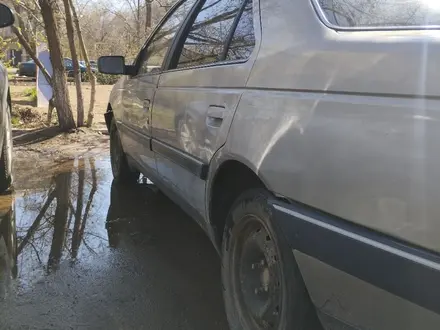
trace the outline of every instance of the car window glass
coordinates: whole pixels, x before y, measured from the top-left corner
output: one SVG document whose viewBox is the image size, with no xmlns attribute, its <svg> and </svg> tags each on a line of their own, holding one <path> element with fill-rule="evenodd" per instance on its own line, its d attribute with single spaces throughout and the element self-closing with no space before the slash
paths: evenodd
<svg viewBox="0 0 440 330">
<path fill-rule="evenodd" d="M 253 19 L 252 0 L 246 0 L 245 8 L 238 22 L 237 26 L 235 30 L 226 55 L 226 60 L 240 60 L 247 59 L 251 54 L 254 48 L 255 44 L 255 36 L 254 32 Z"/>
<path fill-rule="evenodd" d="M 177 68 L 207 64 L 219 61 L 223 52 L 224 44 L 229 34 L 230 30 L 242 4 L 243 0 L 207 0 L 197 16 L 192 26 L 186 39 L 181 53 L 179 59 Z"/>
<path fill-rule="evenodd" d="M 334 25 L 342 27 L 362 27 L 419 26 L 440 25 L 440 0 L 316 0 L 319 4 L 324 13 L 327 20 Z"/>
<path fill-rule="evenodd" d="M 146 50 L 143 50 L 143 57 L 138 74 L 143 74 L 158 71 L 160 71 L 168 49 L 171 45 L 173 39 L 184 20 L 196 1 L 197 0 L 187 0 L 179 6 L 156 32 L 154 36 L 148 45 Z"/>
</svg>

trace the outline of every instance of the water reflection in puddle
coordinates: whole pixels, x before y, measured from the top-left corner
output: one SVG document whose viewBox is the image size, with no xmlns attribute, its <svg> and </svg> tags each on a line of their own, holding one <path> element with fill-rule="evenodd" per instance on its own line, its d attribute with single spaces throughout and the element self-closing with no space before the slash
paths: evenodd
<svg viewBox="0 0 440 330">
<path fill-rule="evenodd" d="M 1 205 L 1 221 L 0 240 L 6 248 L 0 244 L 0 271 L 2 279 L 18 278 L 19 287 L 24 288 L 43 275 L 55 271 L 65 259 L 73 262 L 79 258 L 86 258 L 101 251 L 108 245 L 107 233 L 100 220 L 106 216 L 109 202 L 108 193 L 110 180 L 107 161 L 95 161 L 95 159 L 80 159 L 61 163 L 51 168 L 39 168 L 43 173 L 34 175 L 34 180 L 24 181 L 16 177 L 16 190 L 14 194 L 0 197 Z"/>
<path fill-rule="evenodd" d="M 3 289 L 13 278 L 18 280 L 18 288 L 23 289 L 30 286 L 42 276 L 55 272 L 63 262 L 75 263 L 79 260 L 84 263 L 97 256 L 104 259 L 109 246 L 114 247 L 118 246 L 121 226 L 117 223 L 122 223 L 124 228 L 130 221 L 126 218 L 137 216 L 138 209 L 128 206 L 135 203 L 133 199 L 142 189 L 154 189 L 152 185 L 140 184 L 135 187 L 127 187 L 112 185 L 112 177 L 108 159 L 98 160 L 91 158 L 64 161 L 48 168 L 40 168 L 40 175 L 34 174 L 32 180 L 16 180 L 16 190 L 14 194 L 0 197 L 0 281 L 4 282 Z M 135 237 L 136 231 L 129 234 Z M 113 203 L 109 209 L 111 199 Z"/>
<path fill-rule="evenodd" d="M 174 204 L 151 185 L 144 182 L 130 187 L 113 184 L 109 158 L 98 159 L 79 159 L 60 163 L 34 164 L 28 168 L 21 166 L 15 176 L 16 192 L 12 195 L 0 197 L 0 329 L 187 329 L 226 329 L 220 285 L 218 256 L 203 231 Z"/>
</svg>

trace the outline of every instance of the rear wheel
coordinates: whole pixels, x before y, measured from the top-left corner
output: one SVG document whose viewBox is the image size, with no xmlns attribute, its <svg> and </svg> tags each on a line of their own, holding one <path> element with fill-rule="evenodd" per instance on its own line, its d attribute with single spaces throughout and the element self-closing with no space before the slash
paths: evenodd
<svg viewBox="0 0 440 330">
<path fill-rule="evenodd" d="M 111 165 L 114 178 L 115 182 L 122 183 L 136 183 L 139 178 L 140 173 L 138 171 L 131 169 L 128 163 L 126 155 L 123 150 L 119 134 L 114 118 L 113 118 L 111 122 L 110 129 L 110 145 Z"/>
<path fill-rule="evenodd" d="M 259 189 L 249 191 L 239 197 L 233 206 L 228 216 L 224 233 L 222 248 L 222 279 L 224 290 L 225 306 L 231 330 L 265 330 L 270 329 L 279 330 L 283 329 L 304 330 L 322 329 L 319 322 L 291 250 L 282 234 L 275 223 L 267 202 L 271 195 L 265 190 Z"/>
<path fill-rule="evenodd" d="M 8 106 L 6 117 L 4 132 L 4 136 L 0 159 L 0 193 L 4 193 L 8 191 L 11 187 L 13 181 L 12 170 L 12 138 L 10 116 L 10 110 Z"/>
</svg>

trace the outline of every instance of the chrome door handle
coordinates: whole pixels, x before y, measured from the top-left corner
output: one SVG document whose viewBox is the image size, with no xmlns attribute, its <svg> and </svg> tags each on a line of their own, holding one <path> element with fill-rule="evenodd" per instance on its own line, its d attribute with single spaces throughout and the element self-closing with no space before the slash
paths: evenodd
<svg viewBox="0 0 440 330">
<path fill-rule="evenodd" d="M 209 106 L 207 113 L 207 117 L 215 119 L 223 120 L 224 119 L 226 110 L 225 107 L 219 106 Z"/>
<path fill-rule="evenodd" d="M 225 107 L 221 106 L 210 105 L 207 112 L 206 123 L 207 126 L 215 128 L 219 128 L 221 125 L 225 116 L 226 111 Z"/>
</svg>

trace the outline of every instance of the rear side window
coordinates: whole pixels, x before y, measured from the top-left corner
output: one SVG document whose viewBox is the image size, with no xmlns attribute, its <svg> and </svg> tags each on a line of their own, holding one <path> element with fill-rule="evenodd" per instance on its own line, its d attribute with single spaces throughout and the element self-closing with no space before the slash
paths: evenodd
<svg viewBox="0 0 440 330">
<path fill-rule="evenodd" d="M 333 25 L 345 28 L 380 27 L 409 27 L 440 26 L 440 0 L 315 0 L 319 5 L 326 20 Z"/>
<path fill-rule="evenodd" d="M 198 14 L 191 28 L 183 46 L 178 62 L 177 67 L 180 68 L 191 66 L 195 66 L 213 63 L 220 60 L 223 53 L 224 44 L 229 34 L 235 18 L 241 7 L 243 0 L 207 0 Z"/>
<path fill-rule="evenodd" d="M 226 56 L 226 60 L 243 60 L 248 58 L 251 54 L 254 48 L 255 44 L 255 36 L 254 32 L 253 19 L 252 0 L 246 0 L 245 6 L 233 35 L 230 43 L 228 49 Z"/>
</svg>

